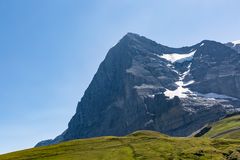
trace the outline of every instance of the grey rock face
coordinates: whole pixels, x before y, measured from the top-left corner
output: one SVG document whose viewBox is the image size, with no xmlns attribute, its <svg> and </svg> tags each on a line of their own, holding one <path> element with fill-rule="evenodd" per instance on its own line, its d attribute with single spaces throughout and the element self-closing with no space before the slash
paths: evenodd
<svg viewBox="0 0 240 160">
<path fill-rule="evenodd" d="M 40 143 L 37 146 L 53 144 L 73 139 L 111 135 L 120 136 L 128 134 L 134 131 L 143 129 L 154 130 L 174 136 L 186 136 L 202 127 L 207 123 L 217 120 L 230 112 L 234 112 L 239 110 L 240 86 L 240 54 L 223 44 L 212 41 L 204 41 L 191 47 L 173 48 L 161 45 L 144 37 L 135 34 L 129 33 L 120 40 L 118 44 L 109 51 L 105 59 L 100 66 L 92 81 L 81 100 L 78 104 L 76 113 L 69 123 L 68 128 L 65 132 L 54 140 Z M 172 62 L 163 56 L 165 54 L 177 55 L 183 56 L 192 52 L 196 53 L 184 61 L 183 60 Z M 186 97 L 177 96 L 173 97 L 168 97 L 166 91 L 182 90 L 188 86 L 189 90 Z M 205 96 L 205 94 L 210 93 L 226 95 L 214 98 Z M 179 82 L 186 84 L 180 87 Z M 186 83 L 192 81 L 190 84 Z"/>
<path fill-rule="evenodd" d="M 225 46 L 220 43 L 209 41 L 204 41 L 205 45 L 199 48 L 195 54 L 192 62 L 192 66 L 191 73 L 194 78 L 196 82 L 190 87 L 194 90 L 203 93 L 217 93 L 227 95 L 238 98 L 240 98 L 240 55 L 235 51 L 230 48 Z"/>
</svg>

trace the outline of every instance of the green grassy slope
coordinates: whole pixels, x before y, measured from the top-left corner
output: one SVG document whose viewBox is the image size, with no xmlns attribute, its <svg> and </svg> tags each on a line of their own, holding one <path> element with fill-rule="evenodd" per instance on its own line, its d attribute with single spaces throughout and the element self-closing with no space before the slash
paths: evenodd
<svg viewBox="0 0 240 160">
<path fill-rule="evenodd" d="M 210 138 L 175 138 L 166 136 L 156 132 L 148 131 L 140 131 L 124 137 L 103 137 L 70 141 L 55 145 L 30 149 L 3 155 L 0 155 L 0 160 L 147 160 L 145 159 L 154 160 L 174 159 L 191 160 L 205 160 L 214 159 L 218 160 L 223 159 L 234 159 L 240 158 L 240 140 L 208 139 Z"/>
<path fill-rule="evenodd" d="M 236 116 L 229 117 L 221 120 L 217 122 L 210 125 L 211 127 L 211 128 L 204 136 L 204 137 L 219 138 L 225 138 L 236 139 L 240 139 L 240 115 L 234 115 Z"/>
</svg>

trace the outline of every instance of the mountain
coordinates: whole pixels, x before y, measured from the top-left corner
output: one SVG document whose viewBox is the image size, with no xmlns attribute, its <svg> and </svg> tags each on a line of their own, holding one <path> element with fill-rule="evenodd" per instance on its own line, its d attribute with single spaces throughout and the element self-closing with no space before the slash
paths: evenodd
<svg viewBox="0 0 240 160">
<path fill-rule="evenodd" d="M 239 52 L 240 54 L 240 40 L 238 40 L 236 41 L 230 42 L 225 45 L 229 47 L 230 47 L 235 50 Z"/>
<path fill-rule="evenodd" d="M 149 130 L 158 131 L 165 134 L 173 136 L 187 136 L 198 130 L 208 123 L 218 120 L 230 113 L 236 112 L 240 110 L 240 54 L 233 48 L 221 43 L 213 41 L 205 40 L 193 46 L 178 48 L 173 48 L 159 44 L 142 36 L 132 33 L 128 33 L 112 48 L 109 51 L 103 62 L 99 66 L 98 70 L 77 107 L 76 113 L 69 123 L 66 131 L 55 139 L 40 142 L 36 146 L 42 146 L 80 138 L 86 138 L 104 136 L 123 136 L 138 130 Z"/>
<path fill-rule="evenodd" d="M 70 141 L 50 146 L 39 147 L 7 154 L 3 155 L 0 155 L 0 160 L 98 160 L 102 159 L 107 160 L 155 160 L 168 160 L 172 159 L 177 160 L 222 160 L 235 160 L 240 159 L 240 141 L 238 140 L 217 139 L 201 138 L 177 138 L 171 137 L 152 131 L 139 131 L 123 137 L 115 137 L 111 136 L 77 140 Z"/>
</svg>

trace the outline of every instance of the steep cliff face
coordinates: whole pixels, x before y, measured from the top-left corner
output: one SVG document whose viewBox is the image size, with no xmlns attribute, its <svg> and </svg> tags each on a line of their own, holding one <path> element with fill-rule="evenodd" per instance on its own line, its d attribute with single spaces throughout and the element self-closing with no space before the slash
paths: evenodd
<svg viewBox="0 0 240 160">
<path fill-rule="evenodd" d="M 110 50 L 105 59 L 100 66 L 98 71 L 94 78 L 81 101 L 77 107 L 77 112 L 69 123 L 69 127 L 65 135 L 64 134 L 65 139 L 82 138 L 106 135 L 123 135 L 139 129 L 144 129 L 144 124 L 148 122 L 151 118 L 144 103 L 144 97 L 148 94 L 158 92 L 163 89 L 161 83 L 157 78 L 161 73 L 164 77 L 164 74 L 156 68 L 161 68 L 167 72 L 169 72 L 168 78 L 166 78 L 166 85 L 171 84 L 177 77 L 176 73 L 170 70 L 164 65 L 153 59 L 156 56 L 150 53 L 156 53 L 160 54 L 160 50 L 168 50 L 168 47 L 161 46 L 152 41 L 134 34 L 127 34 L 117 45 Z"/>
<path fill-rule="evenodd" d="M 240 54 L 236 51 L 220 43 L 212 41 L 204 41 L 191 47 L 173 48 L 161 45 L 144 37 L 135 34 L 129 33 L 120 40 L 118 44 L 111 49 L 102 63 L 81 100 L 78 104 L 76 113 L 71 120 L 66 131 L 55 139 L 42 142 L 36 146 L 47 145 L 73 139 L 111 135 L 122 136 L 137 130 L 149 129 L 175 136 L 186 136 L 197 130 L 207 123 L 217 120 L 229 112 L 233 112 L 239 110 L 240 86 L 240 79 L 239 75 L 240 67 Z"/>
</svg>

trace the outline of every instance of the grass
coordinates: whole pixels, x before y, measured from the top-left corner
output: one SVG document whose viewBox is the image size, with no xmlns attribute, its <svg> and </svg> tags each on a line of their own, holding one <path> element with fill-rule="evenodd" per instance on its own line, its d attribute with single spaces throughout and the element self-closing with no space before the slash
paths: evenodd
<svg viewBox="0 0 240 160">
<path fill-rule="evenodd" d="M 204 137 L 212 137 L 219 134 L 220 133 L 236 128 L 240 128 L 240 115 L 236 115 L 228 118 L 223 119 L 211 125 L 212 129 L 211 127 L 210 131 L 205 134 Z M 221 138 L 236 139 L 240 139 L 240 130 L 238 131 L 232 132 L 225 134 L 222 135 L 217 137 L 217 138 Z"/>
<path fill-rule="evenodd" d="M 148 160 L 174 160 L 205 160 L 214 159 L 218 160 L 223 159 L 234 159 L 240 158 L 240 140 L 211 139 L 203 137 L 197 138 L 179 138 L 171 137 L 152 131 L 139 131 L 124 137 L 102 137 L 70 141 L 51 146 L 35 148 L 2 155 L 0 155 L 0 160 Z"/>
</svg>

